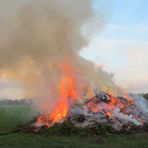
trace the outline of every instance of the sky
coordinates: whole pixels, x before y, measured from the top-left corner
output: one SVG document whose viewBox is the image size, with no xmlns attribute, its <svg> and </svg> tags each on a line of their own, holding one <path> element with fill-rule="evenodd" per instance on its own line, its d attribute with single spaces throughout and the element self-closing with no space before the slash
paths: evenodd
<svg viewBox="0 0 148 148">
<path fill-rule="evenodd" d="M 148 51 L 148 15 L 147 17 L 148 11 L 148 0 L 95 0 L 93 6 L 96 12 L 96 14 L 101 12 L 105 18 L 105 25 L 104 29 L 100 32 L 96 32 L 93 37 L 89 47 L 82 50 L 81 55 L 86 58 L 93 61 L 98 64 L 102 65 L 105 70 L 114 74 L 114 78 L 117 84 L 122 86 L 128 89 L 132 92 L 148 92 L 148 57 L 147 59 Z"/>
<path fill-rule="evenodd" d="M 148 57 L 147 59 L 148 51 L 148 15 L 147 17 L 148 11 L 148 0 L 93 0 L 93 8 L 95 12 L 96 17 L 102 15 L 104 25 L 101 31 L 97 28 L 91 39 L 90 44 L 87 48 L 82 49 L 80 54 L 85 58 L 95 62 L 97 64 L 102 66 L 104 70 L 114 74 L 114 78 L 116 83 L 121 86 L 126 88 L 132 92 L 148 92 Z M 24 3 L 30 0 L 12 0 L 14 1 L 8 0 L 0 0 L 0 25 L 5 25 L 4 22 L 5 22 L 7 27 L 9 27 L 10 22 L 15 18 L 11 17 L 15 14 L 17 9 Z M 0 96 L 7 96 L 9 91 L 9 96 L 13 94 L 18 97 L 20 96 L 21 92 L 20 84 L 16 84 L 15 82 L 0 80 Z M 13 91 L 11 90 L 13 86 Z"/>
</svg>

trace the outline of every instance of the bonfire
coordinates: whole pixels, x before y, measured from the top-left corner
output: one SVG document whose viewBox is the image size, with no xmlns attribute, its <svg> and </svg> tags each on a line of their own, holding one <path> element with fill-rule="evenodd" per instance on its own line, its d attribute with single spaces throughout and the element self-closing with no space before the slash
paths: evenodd
<svg viewBox="0 0 148 148">
<path fill-rule="evenodd" d="M 87 97 L 84 95 L 82 99 L 78 99 L 76 93 L 73 79 L 67 75 L 68 76 L 64 77 L 60 84 L 60 87 L 61 97 L 52 112 L 38 116 L 36 121 L 34 122 L 32 126 L 34 126 L 37 131 L 42 127 L 51 128 L 54 124 L 59 123 L 61 123 L 67 120 L 69 120 L 75 125 L 73 126 L 84 128 L 92 128 L 101 125 L 105 124 L 111 126 L 114 130 L 119 131 L 124 129 L 128 130 L 132 129 L 133 125 L 135 127 L 141 127 L 148 123 L 148 114 L 147 109 L 145 111 L 144 108 L 147 108 L 147 104 L 146 100 L 140 96 L 129 95 L 126 97 L 114 96 L 110 93 L 108 93 L 102 91 L 98 91 L 96 94 L 95 92 L 93 97 Z M 141 100 L 141 103 L 138 101 Z"/>
</svg>

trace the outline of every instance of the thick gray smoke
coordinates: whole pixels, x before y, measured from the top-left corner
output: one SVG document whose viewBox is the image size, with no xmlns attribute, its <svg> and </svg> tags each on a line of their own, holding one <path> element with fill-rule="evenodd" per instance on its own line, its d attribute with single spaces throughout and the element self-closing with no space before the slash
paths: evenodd
<svg viewBox="0 0 148 148">
<path fill-rule="evenodd" d="M 11 34 L 8 40 L 1 48 L 1 58 L 0 65 L 6 65 L 19 60 L 24 56 L 30 56 L 40 63 L 43 59 L 46 63 L 46 60 L 58 59 L 61 60 L 65 55 L 72 56 L 75 54 L 78 54 L 78 52 L 87 42 L 84 37 L 80 34 L 82 25 L 86 23 L 92 15 L 91 6 L 91 0 L 82 0 L 78 1 L 68 0 L 44 0 L 42 1 L 33 1 L 23 7 L 19 13 L 17 25 L 16 29 L 12 30 Z"/>
<path fill-rule="evenodd" d="M 60 95 L 59 92 L 59 83 L 63 77 L 67 75 L 67 73 L 73 77 L 78 97 L 82 97 L 88 88 L 93 89 L 111 89 L 114 91 L 117 89 L 115 85 L 112 80 L 112 75 L 105 72 L 100 68 L 98 68 L 92 63 L 86 60 L 79 56 L 79 52 L 83 47 L 88 45 L 90 37 L 86 36 L 87 32 L 85 28 L 89 24 L 93 27 L 93 22 L 94 16 L 92 8 L 92 0 L 36 0 L 34 1 L 30 0 L 31 1 L 21 8 L 18 14 L 16 24 L 14 28 L 10 32 L 9 38 L 4 39 L 0 46 L 0 67 L 9 67 L 13 66 L 15 70 L 16 78 L 29 84 L 33 82 L 34 86 L 33 86 L 37 94 L 36 104 L 41 108 L 49 111 L 58 99 Z M 98 28 L 101 29 L 104 24 L 101 17 L 100 17 L 98 21 Z M 22 62 L 26 63 L 21 67 L 17 64 Z M 30 72 L 28 76 L 28 71 Z"/>
</svg>

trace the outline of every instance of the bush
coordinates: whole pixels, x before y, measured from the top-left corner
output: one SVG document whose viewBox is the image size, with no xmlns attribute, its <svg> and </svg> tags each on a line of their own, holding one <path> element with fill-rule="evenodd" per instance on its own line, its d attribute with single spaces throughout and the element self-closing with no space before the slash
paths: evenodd
<svg viewBox="0 0 148 148">
<path fill-rule="evenodd" d="M 52 127 L 48 129 L 45 127 L 42 128 L 39 132 L 39 134 L 41 134 L 53 136 L 88 136 L 93 135 L 91 136 L 98 135 L 107 135 L 111 133 L 114 133 L 114 131 L 110 126 L 103 124 L 105 125 L 99 125 L 92 128 L 87 128 L 75 127 L 73 123 L 70 121 L 68 120 L 62 123 L 58 123 L 56 124 Z"/>
</svg>

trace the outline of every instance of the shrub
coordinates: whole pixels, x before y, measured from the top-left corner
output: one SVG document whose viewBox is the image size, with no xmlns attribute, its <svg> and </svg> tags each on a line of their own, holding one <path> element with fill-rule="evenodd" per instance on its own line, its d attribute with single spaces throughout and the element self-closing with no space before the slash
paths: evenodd
<svg viewBox="0 0 148 148">
<path fill-rule="evenodd" d="M 71 121 L 67 120 L 62 123 L 58 123 L 56 124 L 52 127 L 48 129 L 46 127 L 42 127 L 42 128 L 39 132 L 39 134 L 41 134 L 53 136 L 82 136 L 99 135 L 107 135 L 113 133 L 114 133 L 114 131 L 110 126 L 106 125 L 105 124 L 96 126 L 92 128 L 86 128 L 76 127 Z"/>
</svg>

